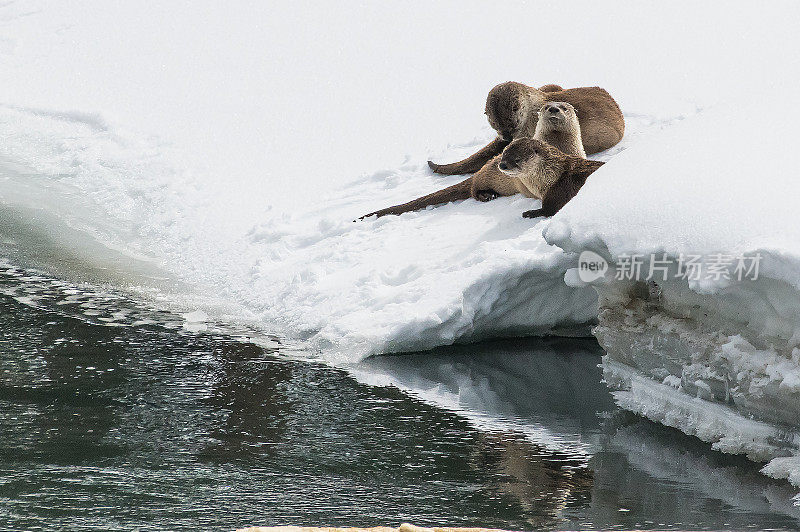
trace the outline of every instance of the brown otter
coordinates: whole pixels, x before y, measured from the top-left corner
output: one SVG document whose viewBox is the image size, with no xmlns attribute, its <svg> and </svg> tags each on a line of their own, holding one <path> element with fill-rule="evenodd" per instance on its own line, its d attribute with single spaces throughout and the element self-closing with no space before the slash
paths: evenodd
<svg viewBox="0 0 800 532">
<path fill-rule="evenodd" d="M 507 82 L 495 86 L 489 93 L 486 103 L 485 113 L 491 126 L 499 133 L 499 137 L 468 158 L 458 162 L 441 165 L 428 161 L 430 168 L 435 172 L 447 175 L 463 174 L 476 172 L 490 159 L 501 152 L 514 138 L 533 137 L 538 119 L 538 113 L 542 106 L 548 102 L 564 101 L 571 104 L 575 109 L 579 119 L 583 145 L 585 152 L 590 154 L 609 149 L 620 141 L 624 133 L 624 118 L 618 105 L 607 91 L 599 87 L 585 87 L 554 91 L 546 91 L 515 82 Z"/>
<path fill-rule="evenodd" d="M 510 178 L 498 169 L 497 165 L 501 156 L 496 156 L 488 162 L 474 175 L 454 185 L 421 197 L 406 203 L 386 208 L 362 216 L 358 219 L 363 219 L 374 215 L 378 217 L 389 215 L 398 215 L 408 212 L 420 210 L 428 207 L 465 199 L 473 198 L 479 201 L 489 201 L 499 196 L 509 196 L 519 193 L 532 198 L 537 197 L 517 178 Z"/>
<path fill-rule="evenodd" d="M 554 215 L 571 199 L 576 195 L 588 177 L 605 163 L 565 154 L 552 146 L 535 139 L 525 137 L 514 140 L 503 152 L 497 168 L 513 179 L 518 179 L 537 197 L 542 199 L 542 208 L 523 212 L 522 216 L 528 218 Z"/>
<path fill-rule="evenodd" d="M 539 117 L 536 124 L 533 137 L 554 146 L 566 154 L 586 158 L 586 153 L 583 146 L 578 117 L 573 106 L 566 102 L 548 102 L 542 106 L 539 112 Z"/>
<path fill-rule="evenodd" d="M 481 201 L 488 201 L 499 196 L 508 196 L 520 193 L 528 197 L 541 198 L 539 194 L 529 188 L 521 177 L 516 175 L 511 178 L 498 167 L 502 157 L 498 155 L 492 158 L 475 174 L 462 182 L 403 204 L 379 210 L 361 217 L 360 219 L 374 215 L 378 217 L 391 214 L 395 215 L 418 210 L 431 206 L 471 198 Z M 539 116 L 539 122 L 534 129 L 536 139 L 556 146 L 557 151 L 564 156 L 570 155 L 582 159 L 585 155 L 582 144 L 579 123 L 573 107 L 565 102 L 553 102 L 544 106 Z"/>
</svg>

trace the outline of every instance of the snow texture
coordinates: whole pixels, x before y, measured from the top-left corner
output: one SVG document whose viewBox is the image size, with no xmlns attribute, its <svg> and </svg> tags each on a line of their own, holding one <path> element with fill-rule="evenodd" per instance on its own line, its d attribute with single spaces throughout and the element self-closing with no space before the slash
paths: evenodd
<svg viewBox="0 0 800 532">
<path fill-rule="evenodd" d="M 800 228 L 794 219 L 800 193 L 794 159 L 799 113 L 794 92 L 774 90 L 764 101 L 779 102 L 785 110 L 769 119 L 769 128 L 745 139 L 737 125 L 744 119 L 738 106 L 722 104 L 637 144 L 608 163 L 550 223 L 544 232 L 547 241 L 570 251 L 593 250 L 617 266 L 593 283 L 600 296 L 600 321 L 595 333 L 608 354 L 604 361 L 607 382 L 616 389 L 619 405 L 712 443 L 715 449 L 769 462 L 763 472 L 798 484 L 797 453 L 800 406 Z M 760 256 L 758 273 L 738 279 L 729 264 L 722 275 L 708 274 L 719 256 Z M 704 270 L 697 276 L 682 277 L 676 266 L 681 256 L 701 255 Z M 640 275 L 622 279 L 624 259 L 635 254 L 645 258 Z M 669 271 L 648 279 L 654 260 L 672 261 Z M 591 209 L 601 203 L 608 208 Z"/>
<path fill-rule="evenodd" d="M 787 59 L 766 53 L 794 36 L 788 4 L 743 15 L 734 10 L 694 6 L 689 20 L 671 5 L 644 12 L 631 3 L 598 10 L 591 1 L 559 6 L 582 39 L 564 42 L 559 26 L 538 27 L 541 43 L 558 42 L 557 53 L 529 54 L 530 25 L 540 11 L 518 4 L 515 18 L 491 16 L 492 6 L 424 5 L 397 4 L 355 9 L 294 6 L 267 9 L 245 2 L 180 1 L 144 6 L 120 2 L 28 1 L 0 5 L 0 62 L 5 74 L 0 93 L 0 197 L 19 225 L 41 231 L 63 249 L 90 263 L 99 257 L 94 242 L 160 267 L 162 272 L 209 296 L 206 305 L 191 304 L 180 313 L 202 310 L 213 320 L 242 319 L 334 362 L 353 362 L 373 353 L 419 349 L 494 336 L 570 331 L 594 319 L 597 298 L 591 289 L 562 283 L 569 257 L 541 238 L 546 223 L 521 220 L 518 214 L 537 205 L 522 198 L 506 198 L 484 205 L 471 201 L 389 219 L 350 222 L 363 213 L 424 194 L 456 181 L 431 175 L 424 163 L 428 157 L 447 162 L 465 155 L 493 136 L 481 112 L 486 91 L 499 80 L 516 79 L 534 84 L 556 81 L 566 86 L 603 85 L 625 108 L 628 126 L 623 144 L 601 157 L 607 159 L 659 130 L 737 93 L 741 85 L 768 76 L 778 83 L 776 64 Z M 728 42 L 754 24 L 770 24 L 770 33 L 745 42 Z M 439 25 L 445 18 L 457 27 L 481 29 L 459 38 L 441 33 Z M 619 65 L 660 64 L 646 73 L 609 68 L 611 56 Z M 676 39 L 676 32 L 704 34 L 702 48 L 689 38 Z M 144 282 L 139 273 L 124 278 L 123 285 Z M 167 294 L 181 305 L 182 288 Z M 709 28 L 702 19 L 713 15 L 720 22 Z M 228 308 L 223 317 L 210 307 Z"/>
<path fill-rule="evenodd" d="M 355 363 L 369 354 L 420 349 L 495 336 L 576 332 L 600 312 L 599 337 L 609 350 L 608 366 L 618 375 L 619 400 L 631 409 L 712 441 L 719 449 L 770 461 L 764 473 L 798 482 L 798 463 L 792 457 L 798 409 L 800 322 L 800 229 L 794 212 L 800 196 L 795 158 L 800 110 L 796 88 L 800 75 L 797 35 L 798 4 L 730 2 L 599 5 L 591 1 L 541 7 L 509 3 L 502 18 L 491 5 L 408 3 L 321 7 L 293 3 L 267 7 L 249 2 L 178 1 L 153 4 L 32 0 L 0 4 L 0 207 L 3 257 L 49 265 L 70 279 L 109 282 L 123 289 L 152 284 L 186 316 L 184 328 L 197 331 L 218 322 L 239 321 L 335 363 Z M 352 222 L 359 215 L 436 190 L 457 180 L 431 175 L 424 160 L 451 161 L 469 153 L 493 136 L 481 113 L 485 96 L 493 84 L 512 79 L 536 85 L 555 81 L 567 87 L 599 85 L 609 89 L 627 115 L 624 143 L 599 157 L 610 162 L 595 173 L 575 199 L 550 221 L 519 218 L 537 203 L 517 196 L 482 204 L 470 200 L 399 217 Z M 575 281 L 576 254 L 590 249 L 613 261 L 625 254 L 762 254 L 758 281 L 705 280 L 664 282 L 652 290 L 640 283 L 598 282 L 591 286 Z M 544 24 L 538 17 L 554 8 L 579 39 L 563 39 L 564 24 Z"/>
</svg>

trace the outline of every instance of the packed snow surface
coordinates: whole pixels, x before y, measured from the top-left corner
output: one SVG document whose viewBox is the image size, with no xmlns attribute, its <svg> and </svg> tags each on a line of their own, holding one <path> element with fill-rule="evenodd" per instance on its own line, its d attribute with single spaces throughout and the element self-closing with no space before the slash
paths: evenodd
<svg viewBox="0 0 800 532">
<path fill-rule="evenodd" d="M 653 300 L 669 315 L 693 320 L 703 327 L 729 334 L 723 343 L 727 360 L 736 365 L 764 360 L 786 390 L 797 390 L 797 377 L 771 362 L 765 348 L 773 349 L 787 359 L 796 363 L 794 350 L 800 343 L 800 227 L 796 222 L 796 202 L 800 195 L 800 186 L 796 177 L 794 149 L 800 136 L 795 126 L 800 119 L 797 96 L 791 90 L 773 93 L 769 101 L 780 101 L 786 110 L 771 117 L 768 128 L 744 139 L 737 126 L 743 119 L 737 105 L 721 105 L 652 136 L 614 158 L 586 184 L 578 196 L 550 221 L 544 232 L 547 241 L 571 251 L 594 250 L 618 265 L 616 274 L 611 269 L 597 285 L 611 307 L 628 297 L 626 283 L 652 281 L 658 285 L 660 293 Z M 682 276 L 678 269 L 681 257 L 700 257 L 702 266 L 696 273 Z M 758 258 L 758 268 L 739 276 L 735 273 L 736 257 Z M 632 255 L 645 260 L 640 273 L 631 280 L 625 265 Z M 667 272 L 649 268 L 659 260 L 672 268 Z M 750 353 L 738 358 L 738 352 Z M 653 326 L 668 328 L 656 322 Z"/>
<path fill-rule="evenodd" d="M 672 255 L 763 252 L 774 255 L 762 264 L 767 274 L 795 286 L 800 285 L 796 259 L 800 254 L 800 225 L 796 223 L 795 207 L 798 197 L 796 146 L 799 137 L 800 100 L 792 87 L 761 91 L 758 102 L 781 106 L 764 117 L 757 102 L 743 106 L 740 102 L 723 102 L 640 142 L 633 148 L 622 153 L 588 181 L 577 198 L 566 205 L 547 228 L 548 241 L 588 249 L 601 242 L 613 256 L 636 253 L 645 254 L 665 252 Z M 724 285 L 701 280 L 691 286 L 701 292 L 714 291 Z"/>
</svg>

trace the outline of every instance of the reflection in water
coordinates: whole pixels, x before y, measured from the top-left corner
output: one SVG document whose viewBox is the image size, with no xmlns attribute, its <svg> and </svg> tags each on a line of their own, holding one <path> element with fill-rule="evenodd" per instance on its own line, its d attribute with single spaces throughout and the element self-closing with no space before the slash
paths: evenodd
<svg viewBox="0 0 800 532">
<path fill-rule="evenodd" d="M 569 507 L 585 505 L 591 498 L 592 480 L 592 470 L 587 467 L 582 457 L 575 457 L 565 453 L 547 451 L 521 436 L 510 433 L 489 432 L 481 437 L 481 444 L 476 450 L 473 464 L 477 471 L 493 470 L 499 474 L 499 480 L 491 482 L 494 488 L 518 501 L 528 519 L 531 528 L 545 525 L 556 526 L 564 521 L 564 512 Z"/>
<path fill-rule="evenodd" d="M 613 399 L 602 382 L 602 372 L 598 366 L 600 351 L 596 341 L 587 339 L 515 339 L 451 347 L 413 355 L 372 357 L 352 370 L 359 379 L 376 384 L 391 384 L 427 400 L 460 412 L 480 426 L 491 428 L 511 428 L 528 433 L 540 444 L 552 449 L 573 451 L 578 454 L 592 451 L 602 421 L 597 413 L 616 410 Z"/>
<path fill-rule="evenodd" d="M 291 381 L 294 363 L 277 359 L 270 360 L 268 367 L 264 368 L 263 350 L 255 345 L 240 343 L 222 343 L 218 355 L 210 366 L 207 378 L 212 391 L 204 402 L 216 411 L 225 413 L 225 422 L 211 431 L 210 436 L 215 441 L 199 453 L 200 458 L 206 460 L 225 460 L 232 455 L 241 460 L 247 460 L 249 456 L 267 452 L 282 440 L 290 415 L 296 406 L 289 398 L 283 384 Z"/>
<path fill-rule="evenodd" d="M 351 371 L 362 381 L 397 387 L 411 395 L 458 413 L 484 432 L 483 441 L 491 441 L 490 452 L 481 451 L 475 469 L 495 468 L 506 479 L 496 486 L 504 493 L 514 497 L 530 515 L 551 517 L 556 526 L 652 528 L 797 527 L 800 509 L 792 504 L 793 489 L 786 484 L 769 480 L 758 472 L 760 466 L 742 458 L 711 451 L 708 445 L 674 430 L 649 422 L 618 409 L 603 382 L 599 364 L 602 351 L 594 341 L 582 339 L 515 339 L 444 348 L 432 352 L 398 356 L 373 357 Z M 544 521 L 529 521 L 535 527 Z"/>
<path fill-rule="evenodd" d="M 597 345 L 589 341 L 519 340 L 455 347 L 432 353 L 373 358 L 345 371 L 284 358 L 280 354 L 220 336 L 187 334 L 171 327 L 169 316 L 147 318 L 122 298 L 83 293 L 80 288 L 0 274 L 0 529 L 214 530 L 254 524 L 396 525 L 406 520 L 423 525 L 485 526 L 514 529 L 566 527 L 655 527 L 665 522 L 685 528 L 766 526 L 798 528 L 798 511 L 788 503 L 791 492 L 785 484 L 764 480 L 752 463 L 715 453 L 692 439 L 618 411 L 601 381 Z"/>
<path fill-rule="evenodd" d="M 602 420 L 598 413 L 616 410 L 612 398 L 600 381 L 602 375 L 596 342 L 584 339 L 548 339 L 535 341 L 516 339 L 444 348 L 431 352 L 409 355 L 373 357 L 351 370 L 360 380 L 377 384 L 391 384 L 428 402 L 459 413 L 483 432 L 471 463 L 478 472 L 494 471 L 497 475 L 493 488 L 517 501 L 528 517 L 527 528 L 564 524 L 566 509 L 584 507 L 591 498 L 593 470 L 588 466 L 591 453 L 598 448 Z"/>
</svg>

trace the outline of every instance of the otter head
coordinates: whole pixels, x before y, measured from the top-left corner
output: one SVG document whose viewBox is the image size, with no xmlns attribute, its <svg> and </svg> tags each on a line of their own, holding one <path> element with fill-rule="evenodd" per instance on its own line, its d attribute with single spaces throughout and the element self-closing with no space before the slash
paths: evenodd
<svg viewBox="0 0 800 532">
<path fill-rule="evenodd" d="M 490 124 L 500 135 L 505 141 L 511 141 L 520 131 L 527 119 L 529 105 L 525 97 L 526 92 L 530 89 L 523 84 L 515 82 L 505 82 L 494 87 L 488 94 L 485 109 L 485 113 Z"/>
<path fill-rule="evenodd" d="M 567 130 L 571 129 L 573 123 L 577 122 L 577 115 L 573 106 L 566 102 L 548 102 L 543 105 L 539 111 L 539 116 L 537 126 L 546 131 L 555 130 Z"/>
<path fill-rule="evenodd" d="M 505 174 L 513 177 L 522 174 L 540 173 L 543 168 L 555 166 L 565 159 L 566 155 L 556 148 L 539 140 L 528 137 L 524 137 L 513 140 L 503 151 L 497 168 Z"/>
</svg>

